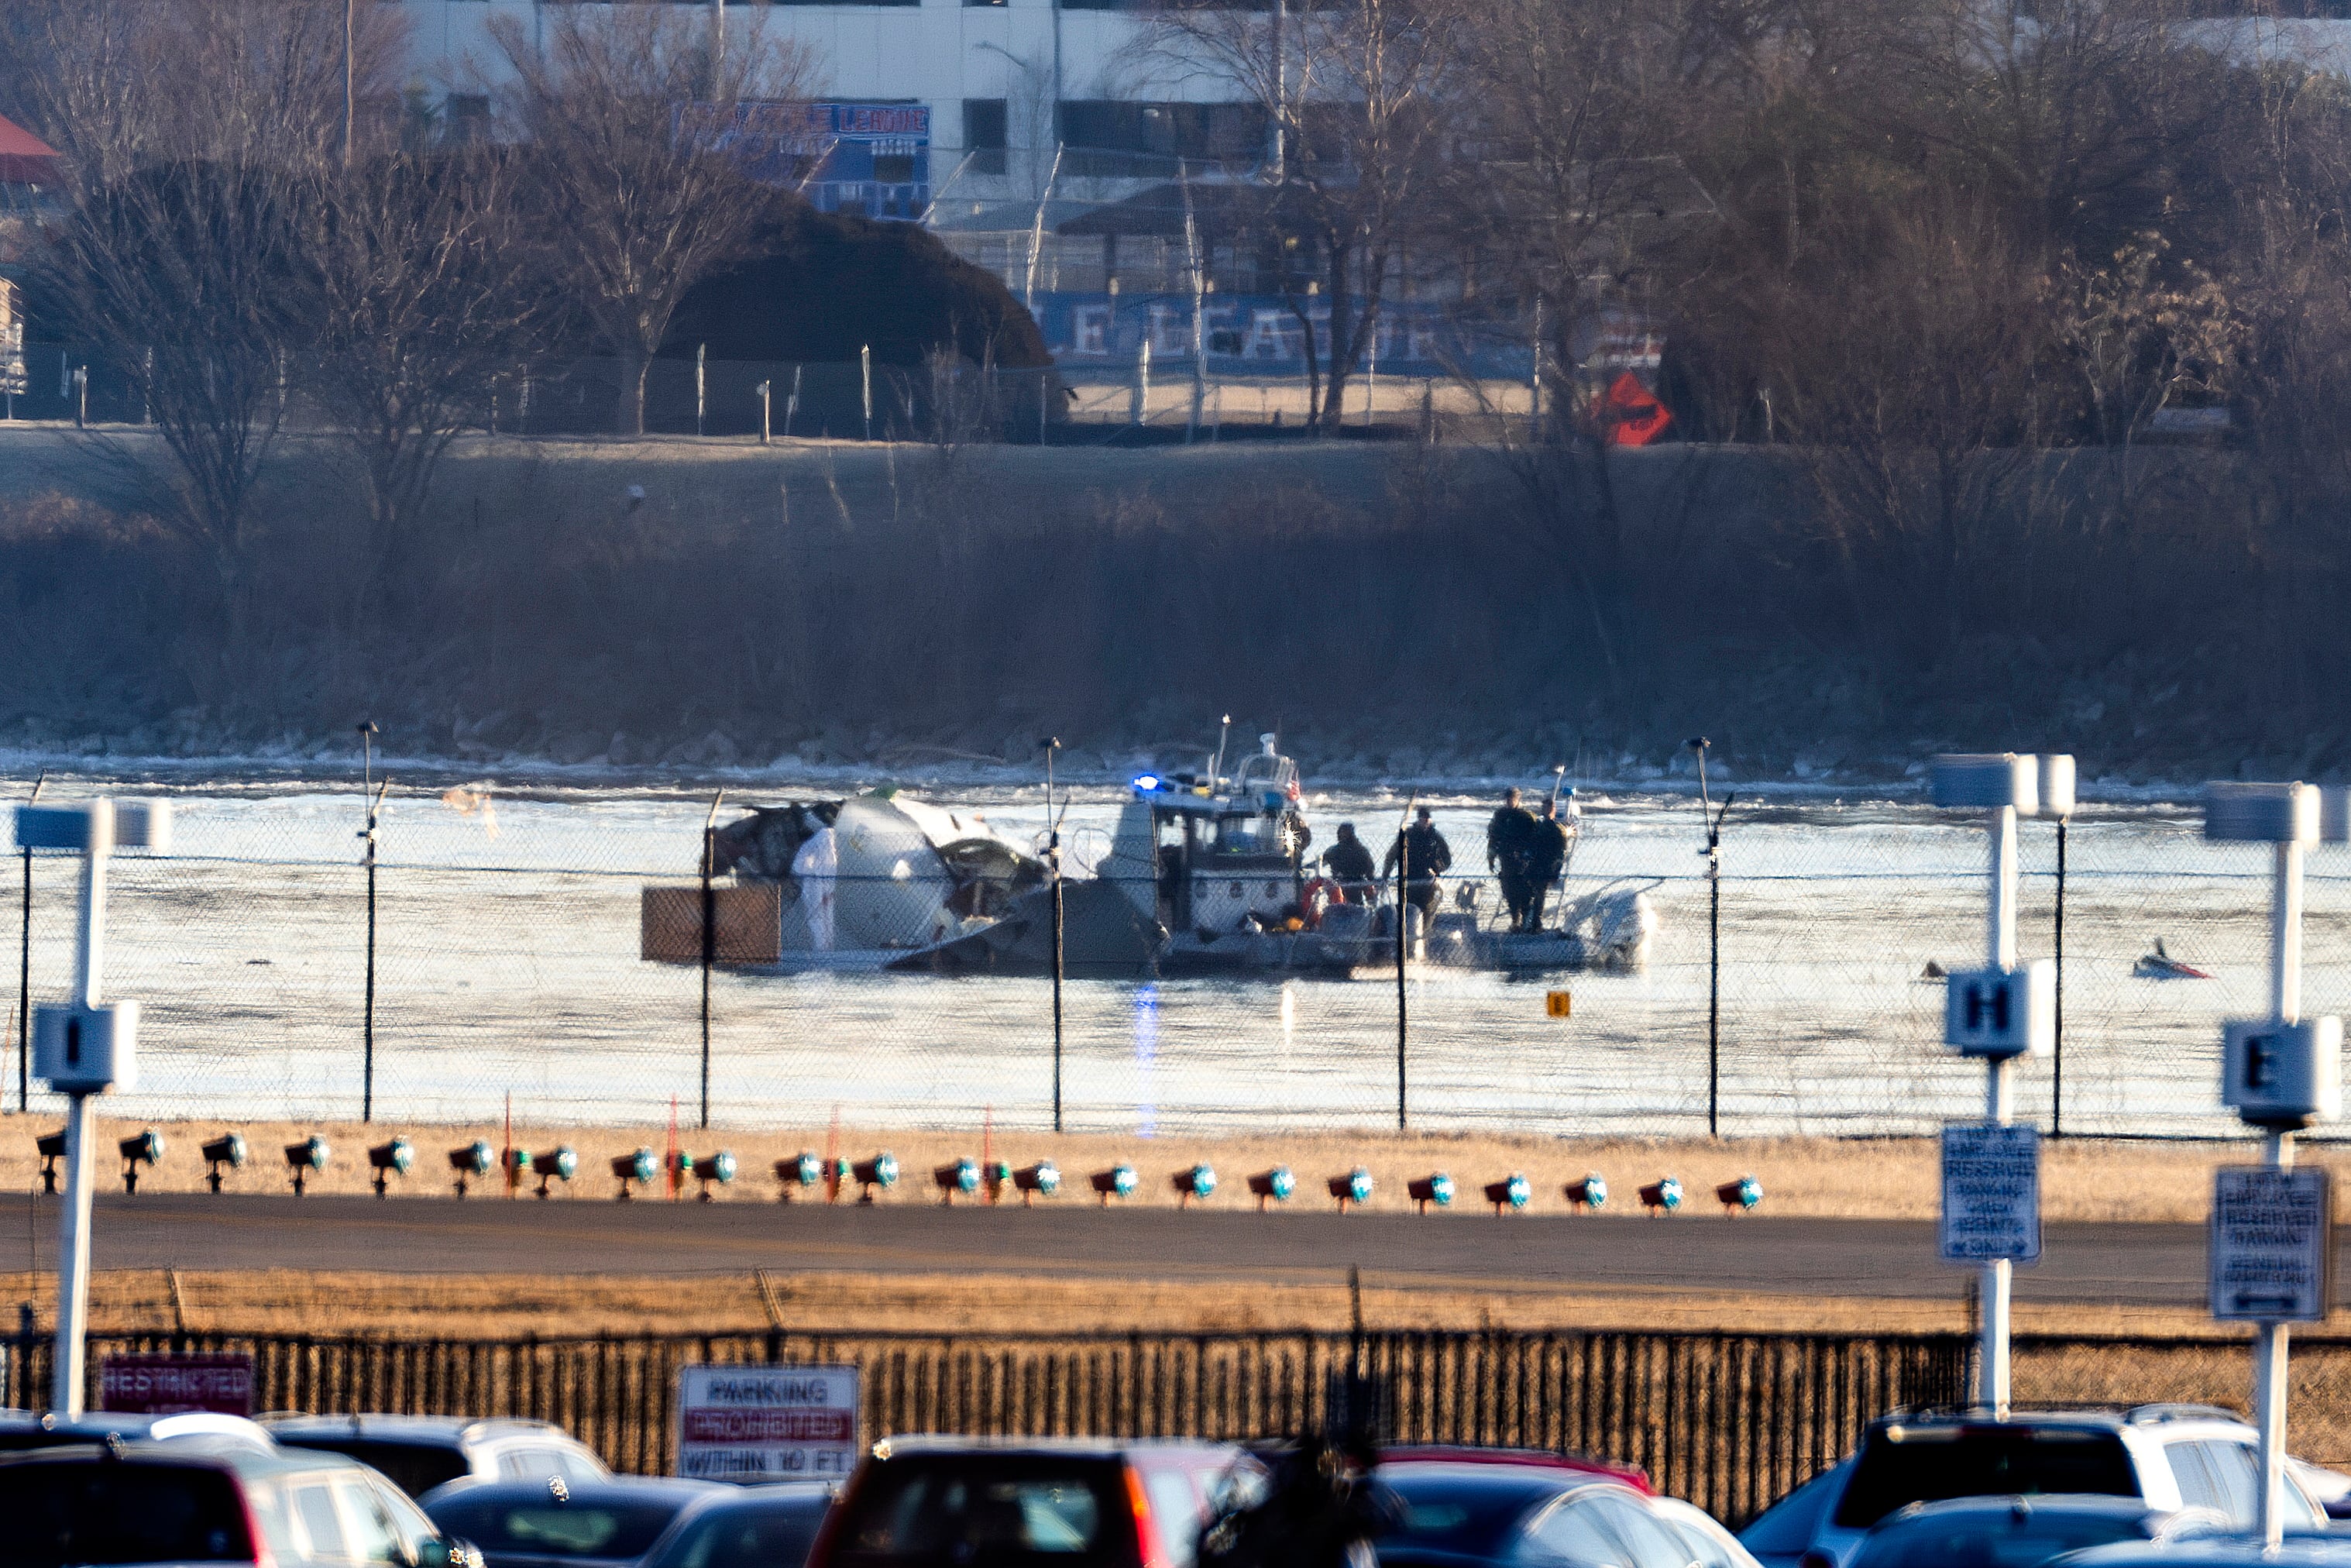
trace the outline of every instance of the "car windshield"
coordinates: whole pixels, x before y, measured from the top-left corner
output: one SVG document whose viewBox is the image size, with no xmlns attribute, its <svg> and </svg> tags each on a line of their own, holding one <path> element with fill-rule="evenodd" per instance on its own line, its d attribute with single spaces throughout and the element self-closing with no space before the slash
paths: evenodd
<svg viewBox="0 0 2351 1568">
<path fill-rule="evenodd" d="M 1853 1568 L 2031 1568 L 2065 1552 L 2126 1540 L 2145 1540 L 2147 1532 L 2137 1518 L 2089 1514 L 2028 1511 L 2022 1514 L 1974 1512 L 1946 1518 L 1932 1517 L 1892 1522 L 1867 1538 Z"/>
<path fill-rule="evenodd" d="M 1753 1553 L 1794 1556 L 1803 1552 L 1811 1545 L 1822 1515 L 1834 1496 L 1839 1471 L 1833 1469 L 1813 1478 L 1773 1505 L 1739 1534 L 1740 1542 Z"/>
<path fill-rule="evenodd" d="M 802 1568 L 828 1505 L 823 1496 L 750 1500 L 712 1509 L 687 1522 L 646 1568 Z"/>
<path fill-rule="evenodd" d="M 1036 1564 L 1069 1568 L 1134 1564 L 1137 1540 L 1119 1460 L 1054 1456 L 952 1453 L 908 1456 L 877 1466 L 859 1488 L 840 1530 L 840 1562 L 863 1565 L 941 1563 Z"/>
<path fill-rule="evenodd" d="M 643 1554 L 683 1507 L 684 1498 L 606 1499 L 558 1501 L 541 1489 L 528 1494 L 459 1495 L 436 1503 L 428 1511 L 442 1531 L 473 1542 L 490 1557 L 632 1559 Z"/>
<path fill-rule="evenodd" d="M 1399 1468 L 1381 1467 L 1378 1477 L 1390 1504 L 1384 1511 L 1390 1521 L 1374 1544 L 1390 1552 L 1404 1548 L 1436 1550 L 1475 1556 L 1496 1555 L 1528 1511 L 1563 1490 L 1556 1477 L 1531 1479 L 1498 1467 Z"/>
<path fill-rule="evenodd" d="M 441 1484 L 471 1473 L 464 1452 L 454 1447 L 358 1437 L 315 1436 L 282 1437 L 277 1438 L 282 1446 L 348 1455 L 375 1469 L 411 1497 L 419 1497 Z"/>
<path fill-rule="evenodd" d="M 1958 1498 L 2018 1494 L 2068 1493 L 2137 1497 L 2142 1494 L 2121 1438 L 2115 1432 L 2080 1426 L 1980 1425 L 1921 1427 L 1892 1425 L 1879 1430 L 1864 1446 L 1834 1519 L 1837 1526 L 1864 1530 L 1906 1504 Z"/>
<path fill-rule="evenodd" d="M 0 1568 L 58 1568 L 138 1563 L 255 1561 L 255 1552 L 233 1479 L 222 1471 L 197 1466 L 148 1465 L 108 1459 L 76 1463 L 23 1463 L 0 1469 L 0 1515 L 9 1525 L 0 1535 Z"/>
</svg>

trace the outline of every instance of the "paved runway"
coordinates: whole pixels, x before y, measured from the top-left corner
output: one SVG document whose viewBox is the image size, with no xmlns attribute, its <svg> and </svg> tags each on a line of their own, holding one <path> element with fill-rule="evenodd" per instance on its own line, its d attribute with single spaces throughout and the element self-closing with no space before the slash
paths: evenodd
<svg viewBox="0 0 2351 1568">
<path fill-rule="evenodd" d="M 99 1198 L 93 1252 L 98 1268 L 279 1269 L 409 1272 L 695 1273 L 746 1270 L 1037 1274 L 1056 1276 L 1327 1282 L 1353 1264 L 1390 1287 L 1574 1285 L 1879 1298 L 1949 1297 L 1958 1286 L 1956 1271 L 1938 1260 L 1930 1223 L 1692 1214 L 1668 1219 L 1294 1211 L 1107 1209 L 1063 1201 L 1032 1210 L 893 1205 L 879 1207 L 489 1199 L 449 1200 L 114 1194 Z M 2043 1262 L 2017 1273 L 2022 1301 L 2191 1306 L 2204 1299 L 2205 1232 L 2193 1225 L 2063 1224 L 2047 1227 Z M 56 1200 L 0 1205 L 0 1267 L 20 1267 L 37 1246 L 40 1268 L 55 1266 Z"/>
</svg>

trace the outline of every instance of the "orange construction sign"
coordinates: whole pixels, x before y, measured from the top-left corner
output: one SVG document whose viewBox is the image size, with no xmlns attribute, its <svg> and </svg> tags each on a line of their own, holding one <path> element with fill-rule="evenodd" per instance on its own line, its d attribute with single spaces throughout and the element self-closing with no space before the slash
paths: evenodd
<svg viewBox="0 0 2351 1568">
<path fill-rule="evenodd" d="M 1593 416 L 1606 441 L 1614 445 L 1643 446 L 1657 441 L 1671 425 L 1673 417 L 1669 410 L 1642 384 L 1631 371 L 1623 371 L 1595 402 Z"/>
</svg>

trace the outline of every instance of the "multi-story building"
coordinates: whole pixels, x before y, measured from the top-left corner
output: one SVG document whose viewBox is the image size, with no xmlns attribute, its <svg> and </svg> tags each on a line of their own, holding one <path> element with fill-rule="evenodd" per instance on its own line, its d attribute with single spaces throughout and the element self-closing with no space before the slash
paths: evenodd
<svg viewBox="0 0 2351 1568">
<path fill-rule="evenodd" d="M 1209 71 L 1174 71 L 1154 57 L 1138 0 L 900 0 L 845 5 L 838 0 L 671 0 L 706 13 L 709 26 L 740 40 L 755 29 L 801 47 L 818 105 L 789 129 L 830 155 L 808 188 L 822 207 L 938 222 L 948 204 L 962 208 L 1040 200 L 1058 155 L 1063 185 L 1093 201 L 1113 193 L 1100 186 L 1173 177 L 1180 160 L 1197 167 L 1254 161 L 1264 150 L 1263 115 Z M 503 56 L 490 37 L 491 19 L 505 16 L 528 37 L 541 36 L 549 7 L 537 0 L 375 0 L 405 14 L 410 89 L 440 104 L 455 124 L 488 113 Z"/>
<path fill-rule="evenodd" d="M 1229 378 L 1295 378 L 1304 370 L 1309 327 L 1328 325 L 1328 300 L 1281 295 L 1263 267 L 1262 236 L 1248 237 L 1237 217 L 1275 150 L 1269 116 L 1237 79 L 1197 54 L 1182 57 L 1153 26 L 1150 0 L 671 0 L 739 47 L 753 30 L 797 45 L 807 64 L 809 102 L 742 105 L 734 114 L 738 150 L 756 164 L 765 158 L 822 208 L 925 224 L 961 256 L 996 273 L 1037 317 L 1065 374 L 1120 379 L 1197 361 L 1204 374 Z M 504 58 L 491 28 L 541 39 L 553 6 L 539 0 L 374 0 L 405 14 L 408 96 L 440 106 L 454 128 L 491 116 Z M 1430 375 L 1460 358 L 1465 345 L 1440 346 L 1436 311 L 1404 287 L 1391 294 L 1371 364 Z M 1238 9 L 1273 13 L 1280 0 L 1229 0 Z"/>
</svg>

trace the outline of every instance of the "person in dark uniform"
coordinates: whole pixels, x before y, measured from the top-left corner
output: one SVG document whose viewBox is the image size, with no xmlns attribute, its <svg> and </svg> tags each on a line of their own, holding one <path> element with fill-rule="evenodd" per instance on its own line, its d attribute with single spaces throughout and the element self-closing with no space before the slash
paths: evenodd
<svg viewBox="0 0 2351 1568">
<path fill-rule="evenodd" d="M 1437 879 L 1449 870 L 1451 860 L 1449 845 L 1434 825 L 1430 808 L 1421 807 L 1414 824 L 1402 831 L 1385 857 L 1381 873 L 1384 880 L 1392 879 L 1397 870 L 1399 855 L 1405 857 L 1406 879 L 1405 899 L 1422 912 L 1425 924 L 1431 920 L 1438 889 Z"/>
<path fill-rule="evenodd" d="M 1340 883 L 1348 903 L 1370 903 L 1377 870 L 1367 846 L 1361 841 L 1352 822 L 1340 823 L 1335 842 L 1322 857 L 1321 863 L 1326 873 Z"/>
<path fill-rule="evenodd" d="M 1569 828 L 1560 819 L 1556 803 L 1544 816 L 1533 820 L 1529 856 L 1528 913 L 1523 929 L 1535 932 L 1542 928 L 1543 907 L 1548 893 L 1563 871 L 1571 841 Z"/>
<path fill-rule="evenodd" d="M 1529 928 L 1532 864 L 1538 824 L 1536 819 L 1521 806 L 1520 791 L 1514 788 L 1507 790 L 1502 806 L 1490 818 L 1488 838 L 1489 869 L 1495 872 L 1510 917 L 1509 931 L 1520 932 Z"/>
</svg>

